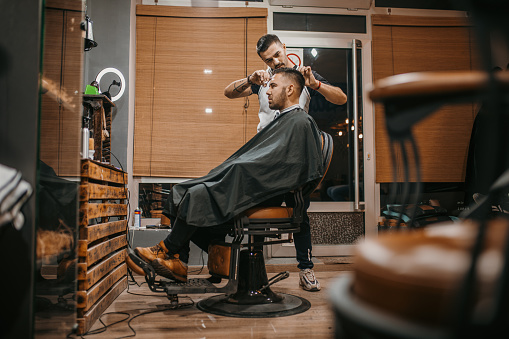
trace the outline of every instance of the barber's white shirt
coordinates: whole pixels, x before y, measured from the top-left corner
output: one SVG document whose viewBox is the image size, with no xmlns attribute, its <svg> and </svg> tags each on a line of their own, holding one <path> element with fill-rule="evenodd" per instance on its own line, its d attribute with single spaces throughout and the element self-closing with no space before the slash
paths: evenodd
<svg viewBox="0 0 509 339">
<path fill-rule="evenodd" d="M 296 104 L 286 108 L 279 112 L 277 110 L 275 113 L 273 120 L 277 119 L 280 116 L 296 108 L 300 108 L 300 104 Z"/>
</svg>

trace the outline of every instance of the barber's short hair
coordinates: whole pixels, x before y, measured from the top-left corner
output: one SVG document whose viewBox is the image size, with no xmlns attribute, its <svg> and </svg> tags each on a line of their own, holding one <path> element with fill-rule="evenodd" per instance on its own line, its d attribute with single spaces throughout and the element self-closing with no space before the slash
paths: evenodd
<svg viewBox="0 0 509 339">
<path fill-rule="evenodd" d="M 277 35 L 271 34 L 266 34 L 259 39 L 256 46 L 258 55 L 262 52 L 266 51 L 273 43 L 276 43 L 282 46 L 282 44 L 280 40 Z"/>
<path fill-rule="evenodd" d="M 302 74 L 297 70 L 296 69 L 283 67 L 284 68 L 279 68 L 275 70 L 274 69 L 273 75 L 280 73 L 287 79 L 289 79 L 291 83 L 293 83 L 296 87 L 298 94 L 300 95 L 305 86 L 305 80 Z"/>
</svg>

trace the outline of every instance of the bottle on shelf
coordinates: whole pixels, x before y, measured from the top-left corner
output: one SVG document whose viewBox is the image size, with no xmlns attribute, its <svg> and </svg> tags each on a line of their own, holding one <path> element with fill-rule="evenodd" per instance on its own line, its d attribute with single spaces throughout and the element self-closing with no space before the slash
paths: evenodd
<svg viewBox="0 0 509 339">
<path fill-rule="evenodd" d="M 139 207 L 137 207 L 134 212 L 134 226 L 135 228 L 139 228 L 141 225 L 141 211 Z"/>
</svg>

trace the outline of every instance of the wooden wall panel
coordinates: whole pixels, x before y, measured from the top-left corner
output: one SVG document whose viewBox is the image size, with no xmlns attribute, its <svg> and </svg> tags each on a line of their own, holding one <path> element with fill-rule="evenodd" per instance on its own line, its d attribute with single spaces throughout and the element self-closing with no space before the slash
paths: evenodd
<svg viewBox="0 0 509 339">
<path fill-rule="evenodd" d="M 143 176 L 150 176 L 152 131 L 153 90 L 154 74 L 154 60 L 157 17 L 137 17 L 136 24 L 136 87 L 134 140 L 133 171 L 134 175 Z"/>
<path fill-rule="evenodd" d="M 413 26 L 408 18 L 391 18 L 392 25 L 373 25 L 373 72 L 374 81 L 390 75 L 390 68 L 396 74 L 412 72 L 458 70 L 469 70 L 472 66 L 470 29 L 465 22 L 463 27 L 457 20 L 447 21 L 441 20 L 437 25 L 433 25 L 433 18 L 427 18 L 425 22 L 417 21 L 418 26 Z M 421 160 L 421 182 L 463 182 L 464 178 L 469 139 L 474 117 L 474 108 L 472 104 L 462 104 L 445 106 L 414 126 L 413 132 L 418 146 Z M 399 165 L 394 169 L 391 162 L 388 136 L 386 130 L 382 104 L 375 105 L 375 119 L 376 133 L 375 137 L 376 149 L 376 182 L 393 182 L 393 169 L 398 172 L 398 181 L 403 180 L 401 163 L 397 154 Z M 379 20 L 374 22 L 386 22 Z"/>
<path fill-rule="evenodd" d="M 155 17 L 141 16 L 140 9 L 146 6 L 137 6 L 137 75 L 134 176 L 186 177 L 198 177 L 204 175 L 227 158 L 256 133 L 258 105 L 256 96 L 251 96 L 247 115 L 244 109 L 245 99 L 230 100 L 224 96 L 223 90 L 231 82 L 264 67 L 256 52 L 256 42 L 260 36 L 266 33 L 266 17 L 247 18 L 243 17 L 186 17 L 162 16 Z M 153 32 L 154 45 L 140 41 L 151 36 L 147 32 Z M 213 109 L 211 114 L 204 113 L 206 108 Z M 204 74 L 205 69 L 212 70 L 212 74 Z M 146 52 L 153 47 L 153 54 Z"/>
</svg>

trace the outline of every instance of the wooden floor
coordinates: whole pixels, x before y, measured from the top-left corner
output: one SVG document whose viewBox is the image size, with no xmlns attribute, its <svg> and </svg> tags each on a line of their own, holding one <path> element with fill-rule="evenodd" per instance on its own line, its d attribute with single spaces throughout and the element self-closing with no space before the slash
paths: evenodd
<svg viewBox="0 0 509 339">
<path fill-rule="evenodd" d="M 334 280 L 350 268 L 349 262 L 339 261 L 315 265 L 315 273 L 323 289 L 318 292 L 307 292 L 298 287 L 298 274 L 296 269 L 292 264 L 290 277 L 272 286 L 272 291 L 295 295 L 307 299 L 311 304 L 311 308 L 303 313 L 290 316 L 274 318 L 235 318 L 215 315 L 203 312 L 196 308 L 195 303 L 214 294 L 179 296 L 179 303 L 187 305 L 179 309 L 168 309 L 169 302 L 166 297 L 151 292 L 142 277 L 136 277 L 136 281 L 142 285 L 131 284 L 103 314 L 102 320 L 106 325 L 129 317 L 131 326 L 136 332 L 135 338 L 236 338 L 271 338 L 275 337 L 286 338 L 332 338 L 334 333 L 333 316 L 328 296 L 329 287 Z M 134 332 L 130 329 L 126 320 L 107 328 L 105 332 L 97 335 L 84 337 L 117 338 L 128 336 L 134 337 Z M 288 269 L 274 265 L 267 268 L 269 278 L 278 272 Z M 90 330 L 101 328 L 103 326 L 98 320 Z M 109 312 L 125 312 L 118 314 Z"/>
</svg>

